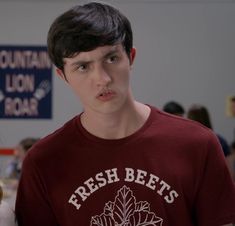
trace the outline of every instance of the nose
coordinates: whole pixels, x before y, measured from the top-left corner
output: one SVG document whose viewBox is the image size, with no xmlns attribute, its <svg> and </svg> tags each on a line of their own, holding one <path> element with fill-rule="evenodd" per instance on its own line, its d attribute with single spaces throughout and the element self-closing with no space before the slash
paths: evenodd
<svg viewBox="0 0 235 226">
<path fill-rule="evenodd" d="M 107 86 L 110 82 L 111 84 L 112 79 L 109 73 L 105 67 L 101 66 L 97 66 L 96 70 L 94 71 L 94 75 L 96 83 L 99 86 Z"/>
</svg>

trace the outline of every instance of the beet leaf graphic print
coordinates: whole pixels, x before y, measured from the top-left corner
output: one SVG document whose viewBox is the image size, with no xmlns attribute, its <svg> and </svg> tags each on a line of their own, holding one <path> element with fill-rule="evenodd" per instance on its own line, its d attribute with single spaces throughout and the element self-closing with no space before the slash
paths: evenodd
<svg viewBox="0 0 235 226">
<path fill-rule="evenodd" d="M 162 226 L 163 222 L 162 218 L 158 217 L 152 212 L 150 210 L 150 205 L 147 201 L 142 201 L 136 202 L 136 199 L 129 187 L 123 186 L 117 193 L 116 197 L 114 202 L 109 201 L 109 202 L 105 204 L 104 210 L 102 214 L 94 216 L 91 219 L 90 226 Z"/>
<path fill-rule="evenodd" d="M 118 195 L 116 196 L 113 211 L 113 216 L 115 220 L 115 222 L 119 225 L 128 225 L 125 223 L 127 223 L 130 216 L 134 213 L 135 209 L 135 198 L 131 190 L 125 186 L 123 188 L 118 191 Z"/>
</svg>

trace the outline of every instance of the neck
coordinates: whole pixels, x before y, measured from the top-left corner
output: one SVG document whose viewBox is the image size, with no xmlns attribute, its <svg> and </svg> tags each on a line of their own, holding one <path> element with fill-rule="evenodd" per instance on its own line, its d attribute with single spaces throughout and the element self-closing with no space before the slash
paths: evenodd
<svg viewBox="0 0 235 226">
<path fill-rule="evenodd" d="M 84 112 L 81 116 L 81 122 L 84 128 L 90 133 L 98 137 L 105 139 L 120 139 L 128 136 L 132 134 L 142 127 L 146 121 L 150 113 L 150 108 L 147 106 L 138 102 L 133 102 L 133 104 L 127 106 L 122 109 L 118 112 L 107 114 L 98 113 L 97 111 L 94 115 L 94 111 L 90 117 L 89 112 Z"/>
</svg>

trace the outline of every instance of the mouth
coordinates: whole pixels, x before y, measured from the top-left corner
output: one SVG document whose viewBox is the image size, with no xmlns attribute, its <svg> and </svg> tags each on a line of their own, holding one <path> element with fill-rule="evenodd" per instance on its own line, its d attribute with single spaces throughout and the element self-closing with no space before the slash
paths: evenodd
<svg viewBox="0 0 235 226">
<path fill-rule="evenodd" d="M 98 93 L 97 97 L 99 100 L 106 101 L 110 100 L 114 97 L 115 93 L 114 91 L 110 90 L 102 90 L 102 91 Z"/>
<path fill-rule="evenodd" d="M 97 97 L 102 96 L 108 95 L 115 92 L 111 91 L 113 90 L 107 89 L 102 89 L 97 95 Z"/>
</svg>

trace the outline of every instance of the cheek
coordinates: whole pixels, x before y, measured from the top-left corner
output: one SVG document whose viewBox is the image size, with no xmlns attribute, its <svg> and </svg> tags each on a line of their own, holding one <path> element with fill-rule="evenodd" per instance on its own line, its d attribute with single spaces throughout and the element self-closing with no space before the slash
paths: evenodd
<svg viewBox="0 0 235 226">
<path fill-rule="evenodd" d="M 120 69 L 114 78 L 114 79 L 116 82 L 116 83 L 120 84 L 125 87 L 128 86 L 129 86 L 130 75 L 130 71 L 126 69 L 128 68 L 125 67 L 124 68 L 120 68 Z"/>
<path fill-rule="evenodd" d="M 76 78 L 70 79 L 68 83 L 71 88 L 73 91 L 73 92 L 77 94 L 82 93 L 83 90 L 86 85 L 85 82 L 80 79 L 75 77 Z"/>
<path fill-rule="evenodd" d="M 110 69 L 110 73 L 114 75 L 113 79 L 114 78 L 116 78 L 118 80 L 122 80 L 124 81 L 129 79 L 130 71 L 131 71 L 131 67 L 128 62 L 127 60 L 127 62 L 123 62 L 118 65 L 116 65 L 116 67 Z"/>
<path fill-rule="evenodd" d="M 75 94 L 83 104 L 89 100 L 89 99 L 92 95 L 92 93 L 90 93 L 94 90 L 92 88 L 91 90 L 89 83 L 88 85 L 88 81 L 84 82 L 84 80 L 82 83 L 77 81 L 69 84 L 71 88 Z"/>
</svg>

